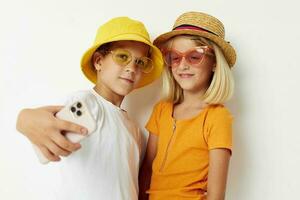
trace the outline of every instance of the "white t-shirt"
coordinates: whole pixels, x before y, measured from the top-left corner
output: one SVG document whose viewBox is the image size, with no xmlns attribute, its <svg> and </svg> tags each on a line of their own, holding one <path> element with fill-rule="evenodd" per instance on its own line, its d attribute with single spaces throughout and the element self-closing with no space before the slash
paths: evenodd
<svg viewBox="0 0 300 200">
<path fill-rule="evenodd" d="M 138 199 L 138 176 L 141 147 L 141 136 L 138 128 L 128 117 L 127 113 L 102 97 L 93 90 L 76 92 L 67 102 L 72 103 L 84 98 L 91 113 L 97 124 L 96 130 L 88 137 L 81 141 L 82 148 L 61 161 L 58 165 L 61 173 L 61 184 L 58 193 L 58 199 L 65 200 L 133 200 Z"/>
</svg>

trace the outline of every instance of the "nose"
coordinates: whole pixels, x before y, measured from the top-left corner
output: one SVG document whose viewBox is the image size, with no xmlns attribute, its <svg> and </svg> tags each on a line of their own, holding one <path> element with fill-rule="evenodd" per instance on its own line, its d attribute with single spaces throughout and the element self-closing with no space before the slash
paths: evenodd
<svg viewBox="0 0 300 200">
<path fill-rule="evenodd" d="M 135 63 L 135 60 L 132 60 L 129 64 L 125 66 L 125 71 L 127 72 L 131 72 L 136 73 L 137 69 L 137 67 Z"/>
<path fill-rule="evenodd" d="M 178 67 L 180 69 L 185 70 L 183 69 L 188 69 L 189 67 L 188 63 L 186 61 L 185 57 L 181 57 L 183 58 L 181 59 L 179 64 Z"/>
</svg>

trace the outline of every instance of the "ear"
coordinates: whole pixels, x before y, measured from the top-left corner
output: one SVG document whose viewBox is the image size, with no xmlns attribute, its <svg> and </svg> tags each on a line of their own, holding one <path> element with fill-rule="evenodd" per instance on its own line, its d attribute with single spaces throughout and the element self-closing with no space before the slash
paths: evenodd
<svg viewBox="0 0 300 200">
<path fill-rule="evenodd" d="M 101 69 L 102 61 L 104 57 L 101 53 L 96 51 L 93 55 L 93 64 L 95 68 L 97 71 L 101 71 Z"/>
</svg>

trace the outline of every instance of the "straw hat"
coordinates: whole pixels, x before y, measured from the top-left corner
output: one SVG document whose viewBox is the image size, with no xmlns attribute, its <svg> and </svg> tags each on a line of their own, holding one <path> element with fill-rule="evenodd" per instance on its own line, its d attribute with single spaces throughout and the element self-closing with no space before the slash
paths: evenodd
<svg viewBox="0 0 300 200">
<path fill-rule="evenodd" d="M 84 54 L 81 60 L 81 68 L 84 74 L 91 82 L 96 83 L 97 79 L 97 75 L 92 62 L 92 57 L 95 51 L 103 44 L 111 42 L 128 40 L 141 42 L 147 44 L 151 48 L 150 50 L 151 58 L 153 62 L 153 69 L 150 73 L 144 74 L 137 87 L 138 88 L 142 87 L 149 84 L 153 81 L 160 76 L 163 68 L 163 60 L 162 55 L 159 49 L 151 43 L 149 35 L 145 27 L 141 22 L 131 19 L 127 17 L 118 17 L 110 20 L 98 28 L 95 40 L 93 44 Z"/>
<path fill-rule="evenodd" d="M 224 55 L 230 67 L 233 67 L 236 61 L 236 54 L 234 49 L 229 42 L 224 40 L 225 34 L 224 25 L 216 18 L 210 15 L 204 13 L 198 12 L 188 12 L 179 16 L 175 22 L 172 31 L 163 34 L 159 36 L 154 40 L 154 44 L 160 48 L 162 44 L 166 42 L 169 39 L 175 36 L 184 34 L 201 36 L 210 40 L 217 44 L 221 48 Z"/>
</svg>

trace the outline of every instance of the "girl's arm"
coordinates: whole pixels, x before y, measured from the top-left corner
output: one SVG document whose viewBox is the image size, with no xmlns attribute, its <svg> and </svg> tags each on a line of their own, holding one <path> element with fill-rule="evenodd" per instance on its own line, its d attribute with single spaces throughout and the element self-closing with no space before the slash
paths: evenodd
<svg viewBox="0 0 300 200">
<path fill-rule="evenodd" d="M 61 132 L 67 131 L 84 134 L 88 131 L 80 126 L 67 121 L 57 119 L 54 115 L 63 107 L 59 106 L 48 106 L 34 109 L 25 109 L 21 110 L 18 116 L 16 127 L 18 131 L 24 134 L 31 142 L 39 147 L 46 158 L 51 161 L 58 161 L 60 160 L 59 156 L 68 156 L 72 152 L 77 150 L 81 147 L 79 143 L 75 144 L 67 140 Z"/>
<path fill-rule="evenodd" d="M 157 146 L 158 136 L 155 135 L 150 133 L 149 136 L 148 140 L 147 147 L 144 158 L 143 163 L 142 163 L 139 175 L 139 200 L 147 200 L 148 198 L 148 194 L 146 194 L 146 192 L 150 187 L 151 178 L 152 172 L 152 163 L 156 155 L 157 150 Z"/>
<path fill-rule="evenodd" d="M 208 179 L 207 200 L 224 200 L 225 198 L 226 184 L 230 157 L 231 155 L 230 150 L 226 149 L 220 149 L 213 149 L 209 151 L 209 166 Z"/>
</svg>

